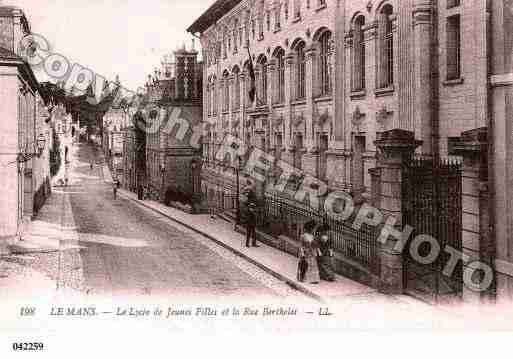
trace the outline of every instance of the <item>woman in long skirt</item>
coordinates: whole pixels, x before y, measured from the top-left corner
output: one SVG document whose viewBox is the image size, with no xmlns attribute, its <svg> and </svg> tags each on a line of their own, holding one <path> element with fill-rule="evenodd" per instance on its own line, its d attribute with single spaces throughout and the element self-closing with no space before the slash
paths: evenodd
<svg viewBox="0 0 513 359">
<path fill-rule="evenodd" d="M 304 232 L 301 237 L 300 258 L 304 258 L 308 264 L 304 279 L 305 282 L 313 283 L 314 284 L 319 283 L 320 279 L 317 258 L 318 249 L 314 234 L 317 223 L 314 221 L 309 221 L 304 226 Z"/>
<path fill-rule="evenodd" d="M 325 224 L 321 225 L 317 231 L 318 243 L 318 254 L 317 259 L 319 270 L 320 278 L 323 280 L 333 282 L 331 281 L 335 281 L 335 275 L 332 264 L 333 252 L 332 238 L 329 235 L 329 226 Z"/>
</svg>

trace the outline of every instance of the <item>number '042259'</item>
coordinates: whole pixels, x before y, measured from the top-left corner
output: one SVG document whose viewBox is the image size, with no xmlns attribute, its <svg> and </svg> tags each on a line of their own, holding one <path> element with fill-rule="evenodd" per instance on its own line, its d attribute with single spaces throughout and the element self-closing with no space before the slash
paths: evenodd
<svg viewBox="0 0 513 359">
<path fill-rule="evenodd" d="M 40 351 L 44 349 L 44 344 L 42 343 L 35 343 L 37 342 L 32 343 L 26 342 L 28 343 L 22 343 L 16 342 L 12 344 L 12 349 L 15 351 Z"/>
</svg>

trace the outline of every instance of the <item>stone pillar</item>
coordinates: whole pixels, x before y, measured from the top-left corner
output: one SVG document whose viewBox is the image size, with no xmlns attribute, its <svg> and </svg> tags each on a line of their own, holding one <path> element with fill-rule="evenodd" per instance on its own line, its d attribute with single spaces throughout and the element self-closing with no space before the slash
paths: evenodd
<svg viewBox="0 0 513 359">
<path fill-rule="evenodd" d="M 313 129 L 313 108 L 314 86 L 316 51 L 315 47 L 311 46 L 305 51 L 306 60 L 305 71 L 305 85 L 306 107 L 306 111 L 304 115 L 306 123 L 306 131 L 304 140 L 304 144 L 307 150 L 310 151 L 314 148 L 315 144 Z"/>
<path fill-rule="evenodd" d="M 489 96 L 490 102 L 488 118 L 490 130 L 490 161 L 489 172 L 492 191 L 492 207 L 491 216 L 493 227 L 493 235 L 496 251 L 496 259 L 495 264 L 497 301 L 513 301 L 513 272 L 511 263 L 513 263 L 513 120 L 513 58 L 513 12 L 507 7 L 512 1 L 492 1 L 489 3 L 491 16 L 490 57 L 491 71 Z"/>
<path fill-rule="evenodd" d="M 268 78 L 267 83 L 267 102 L 271 107 L 276 97 L 276 94 L 278 86 L 277 82 L 276 65 L 276 60 L 272 59 L 274 60 L 269 61 L 268 65 L 267 66 L 267 74 Z"/>
<path fill-rule="evenodd" d="M 291 102 L 294 95 L 293 87 L 295 82 L 293 78 L 293 73 L 294 55 L 290 52 L 285 59 L 285 120 L 285 131 L 283 135 L 283 155 L 287 157 L 286 152 L 287 154 L 292 145 L 291 142 L 292 141 L 290 127 L 291 129 Z"/>
<path fill-rule="evenodd" d="M 404 161 L 412 155 L 421 142 L 415 140 L 413 132 L 399 129 L 393 129 L 379 134 L 375 144 L 380 154 L 378 158 L 379 180 L 374 177 L 372 190 L 373 196 L 373 201 L 377 209 L 379 209 L 385 218 L 392 216 L 396 218 L 395 225 L 399 231 L 403 229 L 402 202 L 401 186 L 402 180 L 402 165 Z M 385 243 L 381 244 L 378 252 L 380 257 L 380 291 L 390 294 L 403 294 L 403 258 L 402 253 L 394 248 L 398 240 L 390 236 Z M 378 176 L 378 171 L 374 170 L 374 175 Z"/>
<path fill-rule="evenodd" d="M 422 152 L 428 154 L 432 154 L 432 63 L 431 59 L 432 7 L 431 1 L 427 0 L 417 0 L 413 12 L 414 51 L 415 91 L 414 125 L 415 133 L 415 137 L 423 140 Z"/>
<path fill-rule="evenodd" d="M 487 128 L 483 127 L 462 133 L 461 142 L 455 146 L 455 152 L 463 157 L 462 178 L 462 250 L 464 257 L 468 256 L 470 263 L 477 260 L 493 267 L 492 259 L 494 251 L 489 232 L 489 212 L 488 167 L 487 153 L 488 147 Z M 463 285 L 463 301 L 476 303 L 489 295 L 490 291 L 476 292 Z"/>
</svg>

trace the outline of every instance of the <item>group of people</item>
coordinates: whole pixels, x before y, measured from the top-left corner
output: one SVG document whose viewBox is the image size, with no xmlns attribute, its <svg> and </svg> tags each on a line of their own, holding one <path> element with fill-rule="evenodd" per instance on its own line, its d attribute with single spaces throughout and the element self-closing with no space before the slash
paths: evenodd
<svg viewBox="0 0 513 359">
<path fill-rule="evenodd" d="M 315 221 L 310 221 L 304 224 L 304 230 L 301 239 L 301 245 L 299 250 L 298 273 L 298 281 L 316 284 L 323 280 L 332 282 L 336 280 L 333 268 L 333 249 L 332 240 L 329 233 L 331 228 L 326 224 L 320 224 Z"/>
</svg>

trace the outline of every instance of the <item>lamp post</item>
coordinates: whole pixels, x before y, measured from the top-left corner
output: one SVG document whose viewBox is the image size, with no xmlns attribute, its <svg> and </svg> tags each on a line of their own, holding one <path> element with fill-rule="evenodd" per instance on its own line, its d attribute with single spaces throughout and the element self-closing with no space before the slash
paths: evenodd
<svg viewBox="0 0 513 359">
<path fill-rule="evenodd" d="M 161 202 L 165 202 L 164 184 L 165 178 L 165 174 L 166 170 L 165 169 L 165 165 L 161 163 L 160 165 L 161 181 Z"/>
</svg>

